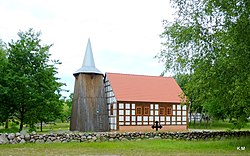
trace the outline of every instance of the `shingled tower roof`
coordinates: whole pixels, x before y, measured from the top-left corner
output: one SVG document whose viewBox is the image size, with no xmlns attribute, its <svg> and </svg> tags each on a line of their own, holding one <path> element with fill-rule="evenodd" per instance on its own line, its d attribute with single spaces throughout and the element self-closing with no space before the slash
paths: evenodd
<svg viewBox="0 0 250 156">
<path fill-rule="evenodd" d="M 94 60 L 91 46 L 90 39 L 88 39 L 88 41 L 85 54 L 83 62 L 82 67 L 72 74 L 75 75 L 82 73 L 88 73 L 99 74 L 103 75 L 101 71 L 95 67 L 95 63 Z"/>
</svg>

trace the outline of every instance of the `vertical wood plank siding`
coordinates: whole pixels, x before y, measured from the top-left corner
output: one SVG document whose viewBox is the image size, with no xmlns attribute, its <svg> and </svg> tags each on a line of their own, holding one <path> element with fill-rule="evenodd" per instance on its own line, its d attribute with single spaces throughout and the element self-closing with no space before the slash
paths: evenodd
<svg viewBox="0 0 250 156">
<path fill-rule="evenodd" d="M 83 131 L 87 132 L 96 131 L 109 131 L 108 111 L 107 107 L 105 94 L 104 91 L 103 76 L 99 74 L 80 74 L 75 76 L 75 84 L 74 95 L 73 99 L 72 112 L 70 126 L 70 130 L 73 131 Z"/>
</svg>

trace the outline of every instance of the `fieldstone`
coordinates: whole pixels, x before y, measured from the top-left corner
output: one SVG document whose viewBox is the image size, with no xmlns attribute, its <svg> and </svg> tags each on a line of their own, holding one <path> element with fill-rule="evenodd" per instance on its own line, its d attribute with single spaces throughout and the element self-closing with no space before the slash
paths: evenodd
<svg viewBox="0 0 250 156">
<path fill-rule="evenodd" d="M 16 136 L 20 136 L 21 135 L 18 131 L 16 134 Z"/>
<path fill-rule="evenodd" d="M 98 140 L 97 139 L 97 137 L 93 136 L 92 139 L 94 141 Z"/>
<path fill-rule="evenodd" d="M 34 131 L 33 130 L 31 134 L 33 135 L 36 135 L 36 132 Z"/>
<path fill-rule="evenodd" d="M 45 143 L 50 143 L 53 142 L 49 139 L 47 139 Z"/>
<path fill-rule="evenodd" d="M 61 141 L 57 139 L 52 142 L 56 143 L 60 143 Z"/>
<path fill-rule="evenodd" d="M 30 139 L 31 144 L 32 143 L 36 142 L 36 140 L 34 139 Z"/>
<path fill-rule="evenodd" d="M 15 139 L 11 140 L 8 142 L 11 144 L 16 144 L 17 143 Z"/>
<path fill-rule="evenodd" d="M 23 133 L 22 135 L 21 133 L 20 138 L 23 139 L 25 138 Z"/>
<path fill-rule="evenodd" d="M 22 144 L 27 142 L 23 139 L 20 139 L 22 140 L 18 143 Z"/>
<path fill-rule="evenodd" d="M 24 138 L 27 142 L 30 138 L 30 134 L 25 134 L 24 137 Z"/>
<path fill-rule="evenodd" d="M 10 140 L 13 140 L 15 138 L 15 134 L 14 133 L 10 133 L 8 136 L 9 141 Z"/>
<path fill-rule="evenodd" d="M 1 134 L 0 137 L 0 146 L 1 144 L 5 144 L 9 143 L 9 141 L 4 134 Z"/>
<path fill-rule="evenodd" d="M 126 138 L 121 138 L 121 141 L 130 141 Z"/>
<path fill-rule="evenodd" d="M 116 133 L 110 133 L 109 136 L 111 138 L 115 138 L 116 137 Z"/>
<path fill-rule="evenodd" d="M 87 138 L 88 140 L 92 139 L 92 136 L 90 134 Z"/>
<path fill-rule="evenodd" d="M 16 137 L 17 142 L 19 142 L 23 139 L 19 136 Z"/>
<path fill-rule="evenodd" d="M 161 139 L 161 137 L 159 136 L 155 136 L 154 139 Z"/>
<path fill-rule="evenodd" d="M 109 141 L 114 141 L 114 139 L 112 138 L 110 138 Z"/>
</svg>

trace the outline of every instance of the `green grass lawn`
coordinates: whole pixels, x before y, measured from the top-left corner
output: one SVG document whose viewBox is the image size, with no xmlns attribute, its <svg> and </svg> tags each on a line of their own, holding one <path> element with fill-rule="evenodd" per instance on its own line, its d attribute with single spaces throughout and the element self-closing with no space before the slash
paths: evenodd
<svg viewBox="0 0 250 156">
<path fill-rule="evenodd" d="M 238 156 L 246 155 L 250 155 L 250 137 L 247 138 L 236 139 L 213 141 L 193 141 L 159 140 L 150 140 L 132 141 L 128 141 L 120 142 L 122 141 L 112 142 L 93 142 L 71 143 L 65 143 L 35 144 L 31 143 L 27 144 L 3 145 L 0 146 L 0 156 L 11 155 L 74 155 L 131 155 L 135 156 L 139 155 L 146 156 L 144 155 L 153 156 L 160 155 L 158 156 L 167 155 L 205 155 L 240 155 Z M 238 146 L 245 147 L 245 150 L 237 150 Z"/>
</svg>

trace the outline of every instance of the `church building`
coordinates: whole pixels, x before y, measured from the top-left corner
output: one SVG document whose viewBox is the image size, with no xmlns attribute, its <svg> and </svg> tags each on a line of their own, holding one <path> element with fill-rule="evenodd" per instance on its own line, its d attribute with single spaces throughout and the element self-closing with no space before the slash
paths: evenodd
<svg viewBox="0 0 250 156">
<path fill-rule="evenodd" d="M 152 127 L 157 121 L 162 127 L 159 131 L 183 131 L 188 129 L 188 110 L 185 104 L 181 104 L 185 101 L 182 90 L 176 82 L 174 78 L 169 77 L 141 75 L 114 73 L 106 73 L 104 76 L 95 66 L 90 41 L 88 41 L 87 49 L 86 49 L 84 61 L 82 66 L 78 71 L 74 73 L 75 78 L 75 87 L 72 110 L 70 130 L 87 131 L 121 131 L 125 132 L 138 131 L 155 131 Z"/>
</svg>

